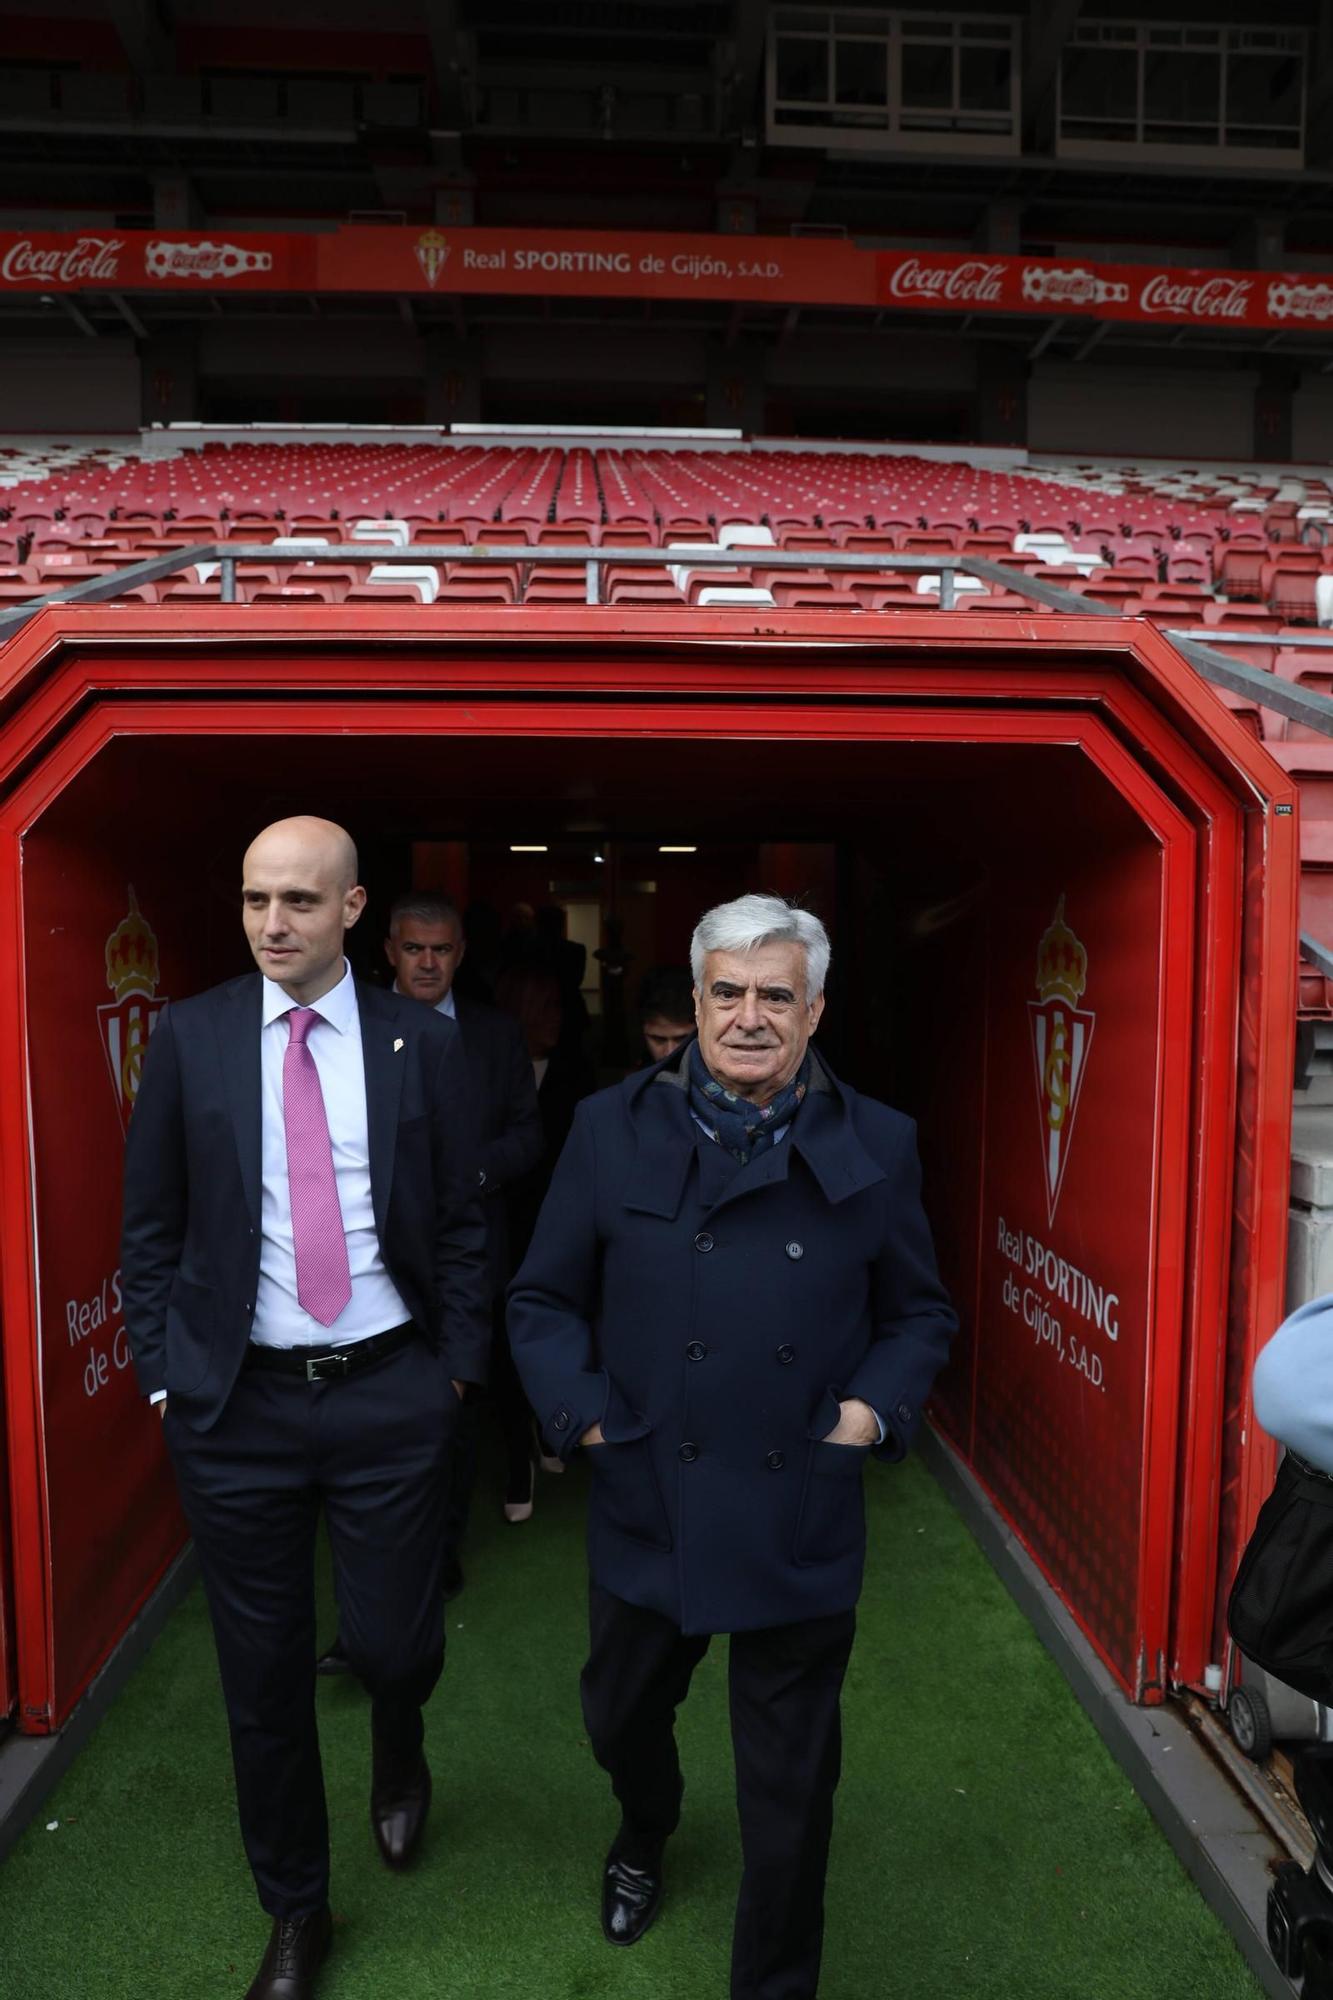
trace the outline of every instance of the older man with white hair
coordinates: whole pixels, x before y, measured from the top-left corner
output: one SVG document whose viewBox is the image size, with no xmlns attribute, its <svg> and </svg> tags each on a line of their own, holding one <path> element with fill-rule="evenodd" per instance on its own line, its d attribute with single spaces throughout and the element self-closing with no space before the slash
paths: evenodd
<svg viewBox="0 0 1333 2000">
<path fill-rule="evenodd" d="M 733 1943 L 731 2000 L 804 2000 L 818 1988 L 826 1863 L 840 1763 L 840 1691 L 852 1644 L 866 1546 L 861 1472 L 869 1455 L 896 1461 L 906 1453 L 957 1322 L 936 1268 L 911 1120 L 839 1082 L 810 1046 L 822 1013 L 830 945 L 822 923 L 774 895 L 748 895 L 706 913 L 691 940 L 697 1036 L 662 1062 L 582 1104 L 510 1298 L 509 1327 L 516 1360 L 550 1446 L 565 1456 L 580 1448 L 590 1462 L 591 1653 L 581 1681 L 585 1725 L 623 1814 L 604 1869 L 601 1923 L 611 1944 L 635 1944 L 662 1901 L 664 1844 L 679 1822 L 683 1789 L 673 1718 L 713 1634 L 730 1634 L 729 1687 L 744 1865 Z"/>
</svg>

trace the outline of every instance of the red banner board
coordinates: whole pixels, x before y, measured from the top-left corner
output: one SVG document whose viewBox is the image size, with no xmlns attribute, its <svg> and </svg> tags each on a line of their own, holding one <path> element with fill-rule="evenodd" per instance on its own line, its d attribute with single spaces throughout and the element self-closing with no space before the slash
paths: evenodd
<svg viewBox="0 0 1333 2000">
<path fill-rule="evenodd" d="M 50 1611 L 50 1703 L 45 1726 L 58 1727 L 185 1541 L 185 1530 L 156 1415 L 142 1399 L 133 1373 L 121 1304 L 118 1246 L 123 1137 L 148 1036 L 164 1003 L 188 976 L 175 937 L 188 932 L 179 886 L 165 894 L 160 877 L 171 856 L 137 851 L 132 876 L 109 828 L 117 801 L 89 783 L 80 812 L 59 807 L 25 843 L 30 1095 L 38 1234 L 38 1325 Z M 37 1727 L 41 1718 L 30 1708 L 24 1724 Z"/>
<path fill-rule="evenodd" d="M 620 232 L 432 228 L 416 232 L 399 228 L 347 228 L 319 239 L 318 284 L 322 291 L 372 291 L 646 297 L 873 305 L 875 296 L 874 259 L 847 242 L 814 239 Z"/>
<path fill-rule="evenodd" d="M 1147 265 L 1087 263 L 1077 259 L 960 255 L 932 252 L 879 254 L 877 296 L 883 307 L 977 313 L 1015 313 L 1177 324 L 1280 328 L 1291 325 L 1326 325 L 1333 317 L 1333 276 Z"/>
<path fill-rule="evenodd" d="M 272 233 L 238 235 L 216 231 L 188 234 L 139 231 L 93 231 L 78 233 L 0 231 L 0 290 L 29 292 L 245 290 L 285 291 L 314 289 L 314 236 Z"/>
<path fill-rule="evenodd" d="M 1148 1381 L 1157 1069 L 1156 947 L 1160 905 L 1159 859 L 1146 840 L 1136 855 L 1125 854 L 1114 879 L 1068 854 L 1049 871 L 1037 871 L 1006 910 L 1016 949 L 996 969 L 986 1129 L 1006 1138 L 989 1150 L 982 1213 L 975 1464 L 1065 1596 L 1084 1610 L 1121 1677 L 1134 1684 L 1138 1663 L 1145 1385 Z"/>
<path fill-rule="evenodd" d="M 1061 258 L 867 250 L 845 240 L 687 234 L 351 225 L 319 233 L 0 232 L 0 291 L 283 292 L 454 295 L 490 294 L 681 299 L 1120 320 L 1171 325 L 1282 329 L 1333 324 L 1333 275 L 1100 263 Z"/>
</svg>

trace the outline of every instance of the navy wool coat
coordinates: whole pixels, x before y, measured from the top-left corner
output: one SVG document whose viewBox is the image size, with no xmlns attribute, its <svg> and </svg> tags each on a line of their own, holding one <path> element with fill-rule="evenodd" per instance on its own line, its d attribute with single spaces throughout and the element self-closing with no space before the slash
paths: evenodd
<svg viewBox="0 0 1333 2000">
<path fill-rule="evenodd" d="M 567 1458 L 584 1431 L 599 1422 L 607 1442 L 590 1448 L 589 1558 L 594 1581 L 627 1601 L 661 1612 L 687 1633 L 727 1632 L 781 1624 L 849 1609 L 859 1596 L 866 1545 L 862 1473 L 871 1449 L 825 1443 L 842 1399 L 861 1398 L 879 1413 L 887 1433 L 874 1455 L 893 1461 L 905 1455 L 956 1325 L 920 1199 L 920 1174 L 912 1120 L 838 1082 L 816 1057 L 810 1091 L 784 1139 L 742 1168 L 691 1119 L 687 1050 L 580 1105 L 524 1262 L 509 1291 L 509 1330 L 515 1360 L 549 1446 Z"/>
</svg>

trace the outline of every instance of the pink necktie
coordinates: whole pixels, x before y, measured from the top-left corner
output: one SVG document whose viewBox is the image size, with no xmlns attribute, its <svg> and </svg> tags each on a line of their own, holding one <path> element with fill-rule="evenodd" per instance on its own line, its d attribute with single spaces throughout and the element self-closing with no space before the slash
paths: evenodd
<svg viewBox="0 0 1333 2000">
<path fill-rule="evenodd" d="M 351 1299 L 351 1285 L 345 1234 L 339 1202 L 331 1143 L 317 1066 L 306 1041 L 312 1025 L 320 1018 L 313 1009 L 295 1008 L 288 1014 L 289 1038 L 283 1064 L 283 1105 L 298 1302 L 321 1325 L 331 1325 Z"/>
</svg>

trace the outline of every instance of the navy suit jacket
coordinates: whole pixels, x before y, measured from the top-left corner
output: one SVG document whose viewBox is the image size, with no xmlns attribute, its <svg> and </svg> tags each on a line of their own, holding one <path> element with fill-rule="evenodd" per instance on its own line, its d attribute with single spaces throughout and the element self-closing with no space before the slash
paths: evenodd
<svg viewBox="0 0 1333 2000">
<path fill-rule="evenodd" d="M 882 1415 L 887 1435 L 875 1454 L 891 1461 L 906 1453 L 957 1322 L 940 1278 L 922 1202 L 914 1126 L 909 1119 L 839 1083 L 816 1057 L 810 1091 L 782 1142 L 740 1168 L 701 1132 L 690 1115 L 687 1050 L 582 1103 L 509 1299 L 508 1325 L 515 1360 L 549 1446 L 567 1456 L 585 1430 L 600 1422 L 607 1443 L 590 1448 L 589 1554 L 595 1582 L 695 1633 L 759 1628 L 845 1611 L 860 1595 L 865 1533 L 861 1473 L 870 1450 L 825 1442 L 844 1399 L 861 1398 Z"/>
<path fill-rule="evenodd" d="M 465 996 L 455 995 L 456 1019 L 462 1038 L 478 1139 L 478 1156 L 492 1284 L 498 1293 L 512 1274 L 508 1191 L 539 1163 L 545 1146 L 532 1063 L 520 1024 L 499 1008 Z"/>
<path fill-rule="evenodd" d="M 201 1432 L 216 1422 L 234 1386 L 251 1333 L 259 1270 L 261 1236 L 261 976 L 256 972 L 164 1008 L 148 1046 L 126 1146 L 121 1268 L 127 1332 L 142 1392 L 166 1389 L 177 1412 Z M 470 1099 L 456 1026 L 420 1004 L 357 982 L 365 1074 L 372 1202 L 383 1261 L 406 1306 L 454 1379 L 485 1381 L 490 1334 L 485 1236 Z"/>
</svg>

